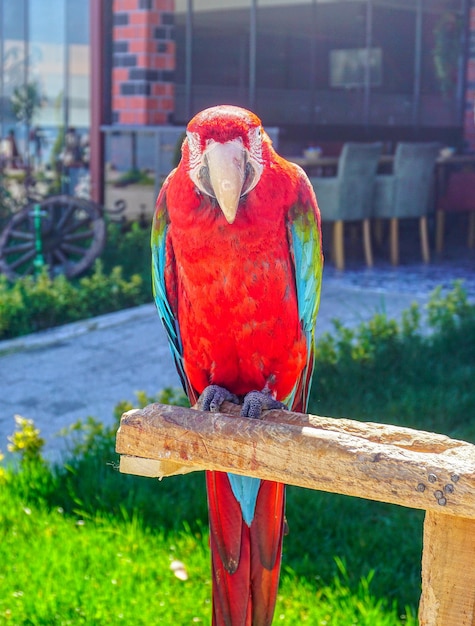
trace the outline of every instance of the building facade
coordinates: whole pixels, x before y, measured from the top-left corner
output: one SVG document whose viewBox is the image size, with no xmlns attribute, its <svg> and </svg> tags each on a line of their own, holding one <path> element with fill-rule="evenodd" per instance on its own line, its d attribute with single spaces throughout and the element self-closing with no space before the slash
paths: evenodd
<svg viewBox="0 0 475 626">
<path fill-rule="evenodd" d="M 45 149 L 51 150 L 60 130 L 74 127 L 83 133 L 87 133 L 90 125 L 90 61 L 89 0 L 0 0 L 0 130 L 2 139 L 11 131 L 15 132 L 20 149 L 26 151 L 28 125 L 38 129 Z M 24 113 L 28 111 L 28 103 L 31 111 L 31 117 L 25 121 Z"/>
<path fill-rule="evenodd" d="M 144 118 L 183 125 L 195 112 L 219 102 L 234 103 L 254 109 L 266 124 L 282 128 L 284 140 L 295 142 L 374 137 L 381 139 L 437 138 L 448 143 L 463 143 L 463 130 L 470 79 L 466 61 L 470 54 L 470 1 L 465 0 L 175 0 L 113 0 L 113 86 L 112 123 L 142 123 Z"/>
<path fill-rule="evenodd" d="M 225 102 L 253 108 L 267 126 L 279 127 L 279 146 L 283 153 L 296 154 L 310 144 L 329 145 L 347 140 L 383 140 L 389 150 L 397 140 L 437 140 L 462 150 L 475 150 L 473 107 L 475 99 L 475 0 L 80 0 L 0 0 L 0 127 L 2 138 L 13 127 L 21 144 L 26 145 L 30 125 L 40 128 L 51 150 L 60 133 L 71 127 L 91 135 L 91 159 L 107 160 L 113 147 L 102 149 L 104 126 L 108 137 L 127 129 L 184 126 L 192 115 L 207 106 Z M 38 99 L 28 125 L 12 104 L 20 87 L 34 85 Z M 139 155 L 154 149 L 156 138 L 151 132 L 134 142 Z M 135 163 L 114 163 L 118 167 L 131 168 Z M 100 193 L 92 181 L 95 198 Z"/>
</svg>

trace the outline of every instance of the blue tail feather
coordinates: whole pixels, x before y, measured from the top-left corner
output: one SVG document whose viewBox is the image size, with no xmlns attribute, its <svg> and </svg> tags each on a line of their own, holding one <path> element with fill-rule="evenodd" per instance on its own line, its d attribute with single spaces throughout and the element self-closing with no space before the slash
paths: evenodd
<svg viewBox="0 0 475 626">
<path fill-rule="evenodd" d="M 261 481 L 260 479 L 228 473 L 228 476 L 233 493 L 240 505 L 244 520 L 249 527 L 253 521 L 257 497 Z"/>
</svg>

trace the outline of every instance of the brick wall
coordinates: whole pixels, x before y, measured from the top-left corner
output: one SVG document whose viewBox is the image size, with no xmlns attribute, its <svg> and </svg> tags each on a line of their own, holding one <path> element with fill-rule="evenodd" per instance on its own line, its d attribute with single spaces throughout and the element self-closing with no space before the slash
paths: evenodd
<svg viewBox="0 0 475 626">
<path fill-rule="evenodd" d="M 174 99 L 175 43 L 173 38 L 174 18 L 174 0 L 113 0 L 113 19 L 112 120 L 114 124 L 128 124 L 157 125 L 170 123 L 174 108 Z"/>
<path fill-rule="evenodd" d="M 466 143 L 467 150 L 475 151 L 475 61 L 475 0 L 472 0 L 472 5 L 470 12 L 469 50 L 468 55 L 465 100 L 464 138 Z"/>
</svg>

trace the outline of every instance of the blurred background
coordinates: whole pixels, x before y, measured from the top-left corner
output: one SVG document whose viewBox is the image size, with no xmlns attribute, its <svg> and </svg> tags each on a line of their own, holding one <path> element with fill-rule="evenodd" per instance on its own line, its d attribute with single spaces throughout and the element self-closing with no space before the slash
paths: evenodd
<svg viewBox="0 0 475 626">
<path fill-rule="evenodd" d="M 325 156 L 338 156 L 345 141 L 383 141 L 385 153 L 392 154 L 398 141 L 438 141 L 453 152 L 464 153 L 475 149 L 473 106 L 475 91 L 475 9 L 471 0 L 85 0 L 0 0 L 0 125 L 3 165 L 62 170 L 58 184 L 66 192 L 88 196 L 112 206 L 119 199 L 127 201 L 132 218 L 146 211 L 163 178 L 173 164 L 184 127 L 193 113 L 217 103 L 232 103 L 253 109 L 272 130 L 274 141 L 283 155 L 300 155 L 315 148 Z M 134 204 L 117 190 L 117 178 L 128 172 L 129 176 L 118 183 L 142 185 L 143 195 Z"/>
</svg>

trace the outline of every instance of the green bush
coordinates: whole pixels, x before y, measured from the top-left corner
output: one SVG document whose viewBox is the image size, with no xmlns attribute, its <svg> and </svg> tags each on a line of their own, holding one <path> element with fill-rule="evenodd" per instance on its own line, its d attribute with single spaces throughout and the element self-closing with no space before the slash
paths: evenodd
<svg viewBox="0 0 475 626">
<path fill-rule="evenodd" d="M 141 170 L 137 168 L 133 168 L 120 175 L 114 183 L 114 186 L 119 187 L 136 184 L 154 186 L 155 179 L 145 170 Z"/>
<path fill-rule="evenodd" d="M 51 278 L 45 269 L 38 277 L 30 276 L 18 279 L 12 286 L 4 276 L 0 276 L 0 339 L 12 338 L 59 325 L 142 304 L 150 300 L 150 288 L 139 275 L 133 275 L 128 279 L 124 278 L 121 267 L 114 267 L 109 275 L 104 273 L 101 261 L 97 261 L 91 274 L 73 283 L 61 275 Z"/>
<path fill-rule="evenodd" d="M 0 340 L 19 336 L 67 323 L 126 308 L 135 306 L 151 301 L 150 227 L 141 227 L 138 223 L 122 224 L 107 221 L 107 237 L 104 251 L 91 270 L 82 278 L 70 281 L 61 274 L 51 279 L 45 268 L 39 276 L 29 276 L 19 279 L 12 284 L 0 273 Z"/>
<path fill-rule="evenodd" d="M 400 324 L 381 314 L 353 329 L 348 329 L 335 321 L 335 333 L 323 335 L 317 346 L 315 375 L 311 395 L 311 411 L 322 415 L 350 416 L 356 419 L 384 422 L 419 428 L 423 423 L 426 430 L 445 432 L 455 437 L 461 433 L 475 442 L 475 427 L 471 426 L 475 412 L 475 396 L 473 389 L 475 354 L 475 305 L 469 301 L 460 283 L 456 283 L 452 291 L 445 295 L 437 288 L 427 305 L 424 325 L 419 307 L 415 305 L 405 312 Z"/>
<path fill-rule="evenodd" d="M 107 235 L 105 247 L 101 255 L 101 259 L 104 265 L 104 271 L 107 273 L 111 272 L 114 267 L 121 266 L 124 275 L 127 279 L 134 275 L 140 275 L 145 286 L 151 286 L 151 261 L 150 238 L 150 223 L 142 226 L 136 222 L 130 223 L 120 223 L 108 221 L 107 226 Z"/>
</svg>

